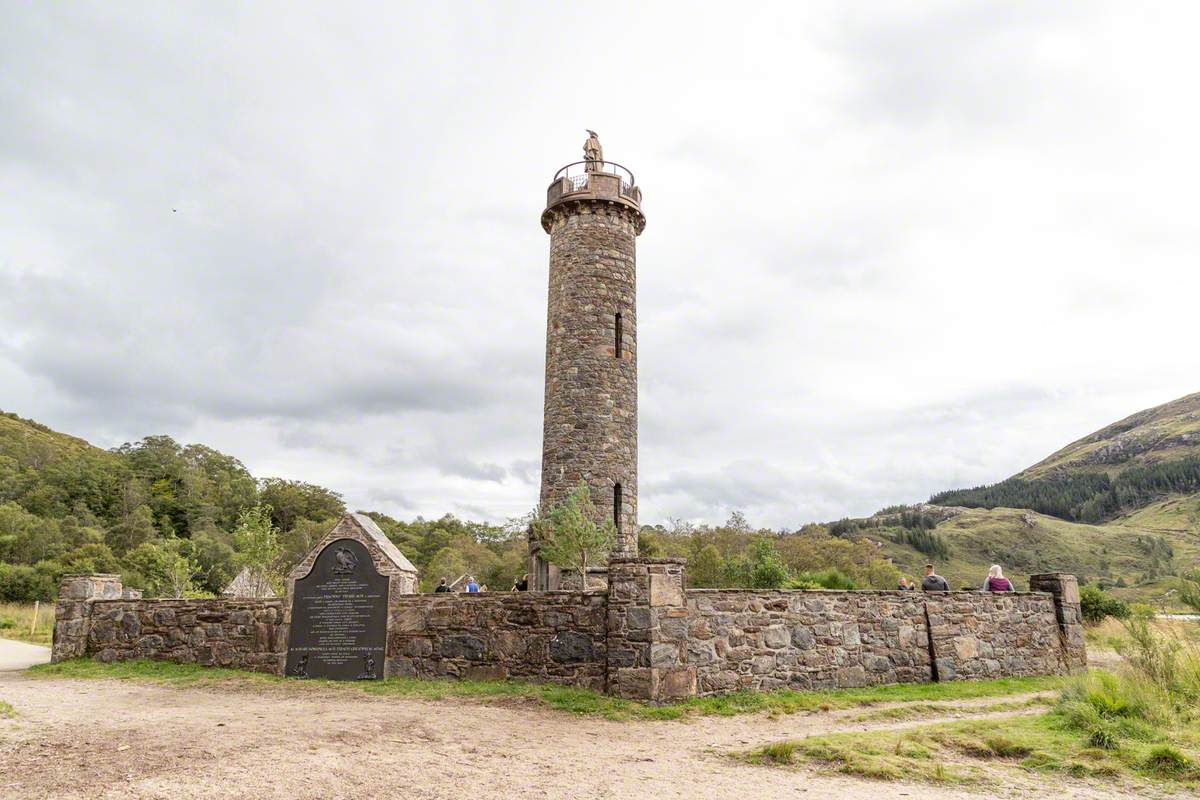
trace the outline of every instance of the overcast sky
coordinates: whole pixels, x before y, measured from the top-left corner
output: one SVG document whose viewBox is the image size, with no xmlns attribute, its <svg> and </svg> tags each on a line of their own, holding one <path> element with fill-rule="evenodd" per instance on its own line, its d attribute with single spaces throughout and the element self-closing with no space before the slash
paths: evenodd
<svg viewBox="0 0 1200 800">
<path fill-rule="evenodd" d="M 341 491 L 351 506 L 396 514 L 499 520 L 528 511 L 538 499 L 548 242 L 538 220 L 556 168 L 580 158 L 586 127 L 599 132 L 607 157 L 633 169 L 649 224 L 639 241 L 640 521 L 722 521 L 739 508 L 756 524 L 793 528 L 1008 476 L 1070 441 L 1132 412 L 1199 390 L 1200 115 L 1196 4 L 1080 2 L 715 4 L 530 3 L 36 3 L 0 1 L 0 406 L 107 447 L 161 432 L 239 456 L 255 474 L 309 480 Z"/>
</svg>

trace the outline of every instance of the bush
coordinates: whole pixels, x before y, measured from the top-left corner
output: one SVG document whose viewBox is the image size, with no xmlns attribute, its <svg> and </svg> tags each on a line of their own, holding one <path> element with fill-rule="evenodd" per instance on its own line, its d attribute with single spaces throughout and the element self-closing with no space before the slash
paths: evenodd
<svg viewBox="0 0 1200 800">
<path fill-rule="evenodd" d="M 823 570 L 798 573 L 793 580 L 788 583 L 788 588 L 807 589 L 814 589 L 819 588 L 841 590 L 851 590 L 857 588 L 854 580 L 835 567 L 831 567 Z"/>
<path fill-rule="evenodd" d="M 0 602 L 31 603 L 36 600 L 49 601 L 55 596 L 55 584 L 51 578 L 33 567 L 0 563 Z"/>
<path fill-rule="evenodd" d="M 1080 589 L 1081 612 L 1085 621 L 1091 623 L 1097 623 L 1110 616 L 1119 619 L 1127 619 L 1130 615 L 1129 607 L 1125 602 L 1115 598 L 1095 586 L 1085 586 Z"/>
</svg>

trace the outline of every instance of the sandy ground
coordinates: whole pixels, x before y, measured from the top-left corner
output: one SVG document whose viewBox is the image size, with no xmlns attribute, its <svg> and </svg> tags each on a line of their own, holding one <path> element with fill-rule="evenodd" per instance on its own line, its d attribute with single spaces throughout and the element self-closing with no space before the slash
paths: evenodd
<svg viewBox="0 0 1200 800">
<path fill-rule="evenodd" d="M 975 790 L 875 782 L 818 774 L 808 769 L 750 766 L 727 755 L 772 741 L 832 730 L 884 729 L 914 723 L 854 723 L 855 711 L 769 718 L 760 715 L 664 722 L 615 722 L 554 712 L 524 700 L 498 705 L 465 700 L 435 702 L 367 696 L 351 690 L 308 686 L 183 688 L 115 681 L 44 679 L 10 671 L 0 673 L 0 698 L 15 706 L 17 717 L 0 721 L 0 798 L 173 798 L 370 800 L 374 798 L 576 798 L 819 798 L 851 800 L 905 797 L 969 798 L 1044 794 L 1047 786 L 1032 775 Z M 1056 800 L 1134 797 L 1127 791 L 1052 780 Z M 971 703 L 955 703 L 948 715 L 970 714 Z"/>
</svg>

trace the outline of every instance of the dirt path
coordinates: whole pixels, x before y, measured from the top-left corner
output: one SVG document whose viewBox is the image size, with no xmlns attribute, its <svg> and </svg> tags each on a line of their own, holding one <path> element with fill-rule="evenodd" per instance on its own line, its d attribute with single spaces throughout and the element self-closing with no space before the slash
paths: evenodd
<svg viewBox="0 0 1200 800">
<path fill-rule="evenodd" d="M 681 722 L 611 722 L 546 710 L 527 701 L 503 705 L 374 697 L 336 688 L 294 687 L 179 688 L 112 681 L 50 680 L 0 672 L 0 697 L 15 706 L 17 718 L 0 721 L 0 798 L 131 798 L 297 800 L 370 800 L 374 798 L 573 798 L 735 798 L 747 800 L 799 797 L 863 800 L 902 797 L 976 798 L 984 796 L 963 790 L 825 776 L 805 770 L 758 767 L 737 762 L 726 754 L 771 741 L 831 730 L 885 729 L 914 723 L 854 723 L 856 711 L 815 715 L 710 717 Z M 1129 796 L 1092 787 L 1055 785 L 1055 798 L 1104 799 Z M 1022 784 L 1010 784 L 1002 794 L 1032 793 L 1038 782 L 1032 778 Z M 955 703 L 961 713 L 971 704 Z M 982 790 L 996 797 L 995 786 Z"/>
<path fill-rule="evenodd" d="M 50 648 L 25 642 L 7 639 L 0 639 L 0 671 L 22 670 L 32 665 L 50 662 Z"/>
</svg>

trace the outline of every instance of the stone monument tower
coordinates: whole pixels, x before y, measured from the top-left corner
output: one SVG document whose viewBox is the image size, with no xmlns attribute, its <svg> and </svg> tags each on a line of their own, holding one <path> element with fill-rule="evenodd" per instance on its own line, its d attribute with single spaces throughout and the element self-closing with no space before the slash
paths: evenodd
<svg viewBox="0 0 1200 800">
<path fill-rule="evenodd" d="M 541 217 L 542 228 L 551 236 L 550 249 L 543 446 L 540 503 L 544 511 L 560 503 L 581 479 L 589 485 L 592 501 L 602 515 L 611 515 L 618 533 L 613 554 L 637 555 L 637 353 L 635 241 L 646 225 L 640 207 L 641 193 L 630 170 L 604 159 L 597 135 L 590 130 L 584 149 L 585 160 L 561 168 L 548 188 L 546 208 Z M 558 570 L 537 557 L 538 542 L 531 540 L 532 586 L 541 590 L 558 588 Z"/>
</svg>

